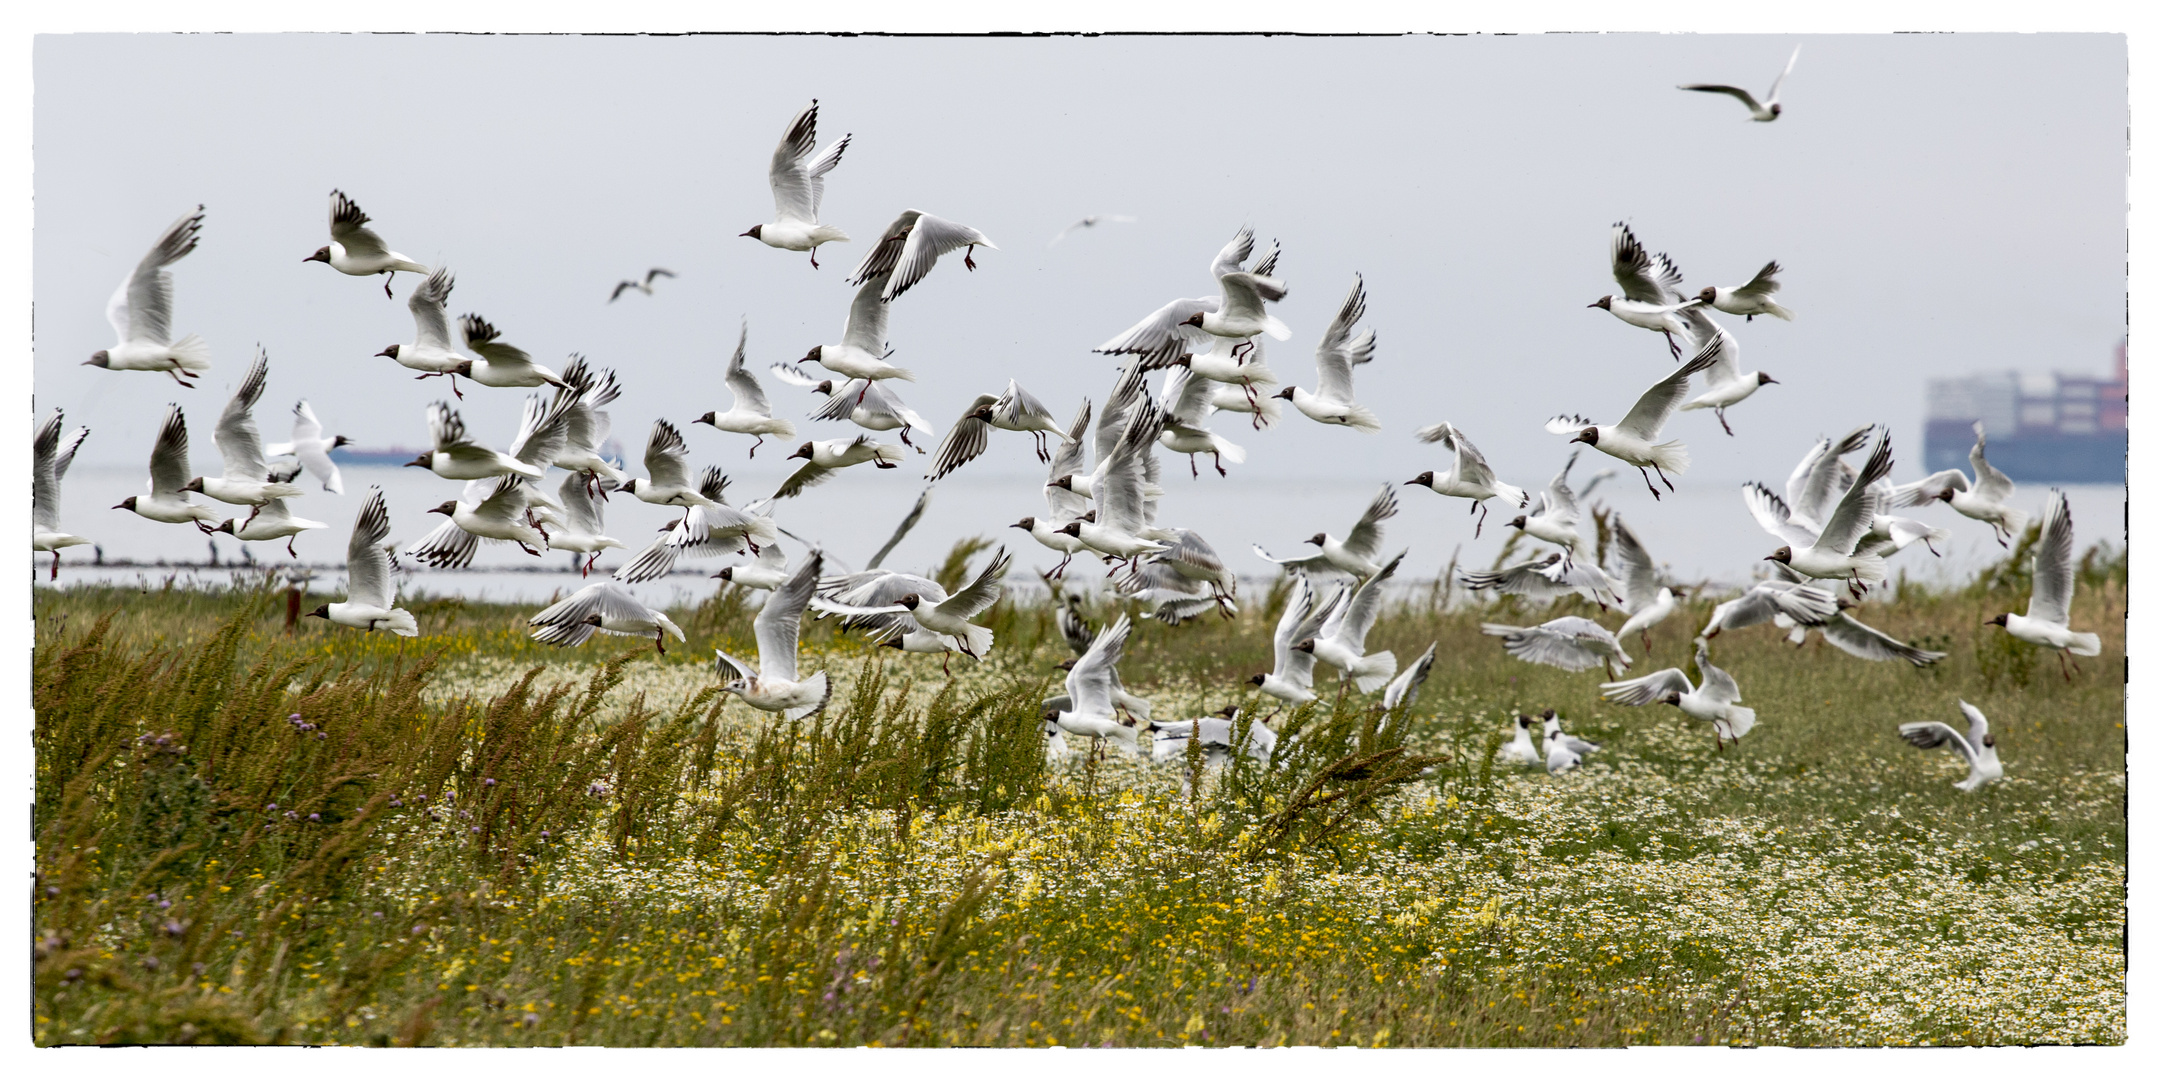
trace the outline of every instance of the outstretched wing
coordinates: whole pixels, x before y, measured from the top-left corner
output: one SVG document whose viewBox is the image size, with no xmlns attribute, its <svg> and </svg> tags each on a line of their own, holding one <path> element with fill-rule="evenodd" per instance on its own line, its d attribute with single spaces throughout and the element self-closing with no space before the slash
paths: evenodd
<svg viewBox="0 0 2160 1080">
<path fill-rule="evenodd" d="M 1599 691 L 1604 699 L 1621 705 L 1638 706 L 1654 703 L 1671 694 L 1689 694 L 1695 689 L 1682 669 L 1666 668 L 1638 678 L 1602 683 Z"/>
<path fill-rule="evenodd" d="M 1820 625 L 1824 637 L 1843 651 L 1866 660 L 1881 661 L 1900 659 L 1919 667 L 1927 667 L 1944 658 L 1948 653 L 1920 649 L 1854 619 L 1848 614 L 1838 611 Z"/>
<path fill-rule="evenodd" d="M 1759 483 L 1750 481 L 1742 485 L 1743 499 L 1751 515 L 1764 530 L 1798 550 L 1813 546 L 1817 538 L 1817 534 L 1791 521 L 1790 511 L 1783 500 Z"/>
<path fill-rule="evenodd" d="M 1715 334 L 1691 359 L 1645 391 L 1628 413 L 1615 427 L 1621 433 L 1649 442 L 1655 442 L 1661 433 L 1663 426 L 1685 397 L 1691 376 L 1707 370 L 1720 361 L 1732 341 L 1728 334 Z"/>
<path fill-rule="evenodd" d="M 816 224 L 822 196 L 823 175 L 837 165 L 851 138 L 847 135 L 814 159 L 818 105 L 815 99 L 793 121 L 774 152 L 769 174 L 779 220 Z"/>
<path fill-rule="evenodd" d="M 267 375 L 267 353 L 258 345 L 255 359 L 221 415 L 213 440 L 223 458 L 225 479 L 262 482 L 268 478 L 268 468 L 258 428 L 252 416 L 252 411 L 263 392 Z"/>
<path fill-rule="evenodd" d="M 813 549 L 793 574 L 768 598 L 753 624 L 759 652 L 760 678 L 768 680 L 796 681 L 797 676 L 797 657 L 802 614 L 816 590 L 823 563 L 822 550 Z"/>
<path fill-rule="evenodd" d="M 1613 274 L 1626 298 L 1647 304 L 1668 305 L 1680 302 L 1681 273 L 1666 254 L 1649 254 L 1624 222 L 1615 222 L 1610 245 Z"/>
<path fill-rule="evenodd" d="M 335 189 L 330 194 L 329 224 L 331 239 L 343 247 L 347 255 L 365 258 L 383 257 L 389 254 L 387 247 L 377 234 L 365 227 L 371 219 L 343 192 Z"/>
<path fill-rule="evenodd" d="M 1689 84 L 1678 87 L 1685 90 L 1726 94 L 1739 100 L 1749 108 L 1751 112 L 1760 111 L 1762 107 L 1755 97 L 1747 90 L 1734 86 L 1718 84 Z"/>
<path fill-rule="evenodd" d="M 375 487 L 357 515 L 349 543 L 347 566 L 347 598 L 356 605 L 388 610 L 394 605 L 395 590 L 388 553 L 384 546 L 391 530 L 384 494 L 379 487 Z"/>
<path fill-rule="evenodd" d="M 192 251 L 197 244 L 204 210 L 199 204 L 192 212 L 183 215 L 169 226 L 108 303 L 107 315 L 121 342 L 143 342 L 162 345 L 169 342 L 172 305 L 172 277 L 164 268 Z"/>
<path fill-rule="evenodd" d="M 1392 484 L 1384 484 L 1342 544 L 1346 550 L 1362 558 L 1370 560 L 1374 557 L 1382 541 L 1384 529 L 1382 522 L 1395 516 L 1398 511 L 1396 495 Z"/>
<path fill-rule="evenodd" d="M 2067 626 L 2074 587 L 2072 560 L 2073 552 L 2073 527 L 2066 495 L 2061 489 L 2051 491 L 2048 507 L 2043 516 L 2039 539 L 2033 549 L 2032 590 L 2027 617 L 2057 625 Z"/>
<path fill-rule="evenodd" d="M 1872 526 L 1881 501 L 1874 484 L 1889 474 L 1892 463 L 1889 432 L 1885 430 L 1878 436 L 1875 448 L 1856 481 L 1842 496 L 1816 542 L 1818 548 L 1849 555 Z"/>
<path fill-rule="evenodd" d="M 1998 503 L 2004 502 L 2014 493 L 2015 485 L 2010 478 L 1988 462 L 1985 455 L 1986 441 L 1984 426 L 1981 422 L 1974 422 L 1975 444 L 1969 454 L 1969 459 L 1974 471 L 1972 486 L 1973 494 L 1981 499 Z"/>
<path fill-rule="evenodd" d="M 730 411 L 748 411 L 771 417 L 771 407 L 762 387 L 746 367 L 747 319 L 742 324 L 737 345 L 726 368 L 724 379 L 734 398 Z"/>
<path fill-rule="evenodd" d="M 987 406 L 995 406 L 1000 399 L 996 395 L 983 394 L 977 396 L 966 408 L 947 433 L 932 457 L 932 465 L 925 479 L 935 482 L 986 452 L 992 424 L 988 420 L 975 418 L 972 414 Z"/>
</svg>

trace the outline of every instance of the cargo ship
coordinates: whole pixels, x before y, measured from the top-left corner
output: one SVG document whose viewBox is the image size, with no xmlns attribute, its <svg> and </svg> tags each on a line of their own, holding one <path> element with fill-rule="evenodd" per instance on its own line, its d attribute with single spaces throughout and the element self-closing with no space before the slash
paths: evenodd
<svg viewBox="0 0 2160 1080">
<path fill-rule="evenodd" d="M 365 448 L 341 446 L 330 451 L 331 459 L 342 466 L 403 466 L 413 461 L 423 451 L 418 449 L 392 448 Z M 611 437 L 600 448 L 601 456 L 611 461 L 619 462 L 623 460 L 623 449 L 619 441 Z"/>
<path fill-rule="evenodd" d="M 2127 342 L 2116 346 L 2112 379 L 2083 374 L 2003 371 L 1979 373 L 1958 378 L 1928 380 L 1924 457 L 1926 470 L 1968 469 L 1974 422 L 1985 424 L 1988 461 L 2016 482 L 2047 484 L 2124 484 L 2127 447 Z"/>
</svg>

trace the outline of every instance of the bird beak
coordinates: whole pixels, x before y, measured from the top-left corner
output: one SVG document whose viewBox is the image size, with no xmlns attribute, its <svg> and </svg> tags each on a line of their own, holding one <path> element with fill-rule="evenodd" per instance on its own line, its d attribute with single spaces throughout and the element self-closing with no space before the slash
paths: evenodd
<svg viewBox="0 0 2160 1080">
<path fill-rule="evenodd" d="M 1571 443 L 1575 443 L 1584 442 L 1583 436 L 1579 434 L 1568 441 Z"/>
<path fill-rule="evenodd" d="M 746 231 L 737 235 L 741 237 L 750 237 L 755 234 L 751 231 Z"/>
<path fill-rule="evenodd" d="M 1585 306 L 1588 308 L 1596 308 L 1601 306 L 1598 302 L 1594 302 Z"/>
<path fill-rule="evenodd" d="M 1774 384 L 1780 381 L 1766 375 L 1759 375 L 1759 381 L 1763 384 Z"/>
</svg>

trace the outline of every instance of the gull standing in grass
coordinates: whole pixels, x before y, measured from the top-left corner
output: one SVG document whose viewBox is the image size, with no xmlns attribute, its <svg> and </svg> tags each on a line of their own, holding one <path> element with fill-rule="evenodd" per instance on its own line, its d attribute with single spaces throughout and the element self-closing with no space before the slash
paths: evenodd
<svg viewBox="0 0 2160 1080">
<path fill-rule="evenodd" d="M 1857 591 L 1864 591 L 1867 585 L 1882 581 L 1886 575 L 1884 556 L 1859 546 L 1872 526 L 1882 497 L 1875 482 L 1887 476 L 1892 464 L 1889 433 L 1885 430 L 1877 438 L 1875 448 L 1853 485 L 1846 490 L 1820 534 L 1807 546 L 1799 547 L 1789 544 L 1766 557 L 1810 578 L 1850 580 Z"/>
<path fill-rule="evenodd" d="M 1495 759 L 1498 763 L 1527 767 L 1535 767 L 1544 763 L 1545 757 L 1539 752 L 1533 737 L 1533 718 L 1519 714 L 1513 721 L 1510 739 L 1499 747 L 1495 753 Z"/>
<path fill-rule="evenodd" d="M 613 303 L 626 291 L 637 291 L 649 296 L 654 295 L 653 282 L 658 277 L 674 278 L 676 274 L 664 268 L 654 267 L 648 269 L 641 281 L 630 279 L 620 280 L 611 293 L 609 302 Z"/>
<path fill-rule="evenodd" d="M 1580 766 L 1583 756 L 1601 749 L 1600 744 L 1565 733 L 1555 710 L 1548 709 L 1543 712 L 1543 743 L 1545 750 L 1545 763 L 1548 773 L 1556 775 Z"/>
<path fill-rule="evenodd" d="M 172 223 L 110 298 L 105 313 L 117 336 L 117 345 L 95 352 L 83 365 L 115 370 L 167 371 L 182 387 L 192 387 L 190 380 L 210 370 L 209 348 L 199 335 L 191 334 L 173 342 L 170 329 L 173 304 L 173 278 L 167 267 L 196 249 L 204 210 L 201 205 Z"/>
<path fill-rule="evenodd" d="M 652 637 L 658 654 L 665 656 L 664 639 L 670 632 L 680 641 L 686 640 L 684 632 L 661 611 L 646 605 L 621 586 L 611 581 L 601 581 L 584 586 L 566 598 L 530 617 L 527 624 L 536 628 L 531 635 L 533 640 L 549 645 L 574 646 L 582 644 L 596 631 L 621 636 Z"/>
<path fill-rule="evenodd" d="M 291 456 L 296 459 L 307 472 L 321 482 L 324 490 L 336 494 L 342 494 L 342 479 L 338 467 L 330 457 L 330 452 L 351 442 L 347 437 L 340 435 L 324 438 L 324 428 L 305 399 L 301 399 L 293 409 L 294 421 L 291 442 L 264 446 L 264 455 L 274 458 Z"/>
<path fill-rule="evenodd" d="M 411 612 L 395 606 L 396 592 L 387 540 L 391 530 L 384 495 L 379 487 L 372 490 L 356 517 L 348 548 L 346 601 L 326 604 L 307 614 L 323 618 L 333 624 L 371 631 L 384 628 L 399 636 L 412 637 L 418 634 L 417 622 Z"/>
<path fill-rule="evenodd" d="M 422 467 L 446 479 L 475 480 L 511 474 L 529 479 L 540 479 L 544 474 L 544 468 L 535 467 L 513 456 L 480 445 L 470 438 L 459 413 L 447 403 L 438 402 L 428 406 L 427 415 L 435 449 L 418 456 L 405 467 Z"/>
<path fill-rule="evenodd" d="M 1499 481 L 1480 452 L 1451 423 L 1443 422 L 1420 430 L 1416 435 L 1421 442 L 1438 443 L 1456 454 L 1453 470 L 1440 473 L 1425 471 L 1407 483 L 1426 487 L 1437 494 L 1468 499 L 1479 520 L 1473 536 L 1480 536 L 1486 512 L 1485 500 L 1497 498 L 1519 507 L 1527 505 L 1529 495 L 1522 489 Z"/>
<path fill-rule="evenodd" d="M 1345 539 L 1338 540 L 1326 532 L 1318 533 L 1303 542 L 1320 548 L 1317 554 L 1297 558 L 1276 559 L 1255 543 L 1254 550 L 1262 558 L 1282 566 L 1307 574 L 1332 569 L 1363 581 L 1380 572 L 1382 566 L 1374 560 L 1384 539 L 1384 522 L 1398 514 L 1398 504 L 1392 485 L 1384 484 Z"/>
<path fill-rule="evenodd" d="M 479 315 L 468 314 L 461 317 L 460 326 L 468 348 L 479 356 L 458 365 L 455 372 L 485 386 L 508 388 L 529 388 L 544 385 L 559 387 L 566 385 L 562 377 L 535 362 L 525 350 L 499 340 L 499 331 Z"/>
<path fill-rule="evenodd" d="M 1746 284 L 1735 287 L 1706 286 L 1698 295 L 1699 300 L 1719 311 L 1744 316 L 1750 323 L 1757 314 L 1774 316 L 1790 322 L 1794 313 L 1775 302 L 1771 297 L 1782 288 L 1775 276 L 1781 272 L 1780 264 L 1772 259 Z"/>
<path fill-rule="evenodd" d="M 1044 436 L 1064 434 L 1047 406 L 1012 380 L 1002 395 L 980 394 L 972 401 L 963 415 L 948 432 L 936 451 L 926 479 L 934 482 L 985 453 L 992 429 L 1029 433 L 1034 437 L 1038 458 L 1046 464 L 1052 459 Z"/>
<path fill-rule="evenodd" d="M 79 427 L 63 436 L 64 412 L 56 408 L 37 431 L 33 441 L 33 551 L 52 553 L 53 559 L 49 580 L 56 580 L 60 562 L 59 549 L 91 543 L 88 539 L 60 531 L 59 515 L 62 481 L 78 448 L 89 433 L 88 427 Z"/>
<path fill-rule="evenodd" d="M 1354 682 L 1359 693 L 1369 693 L 1387 684 L 1396 675 L 1397 661 L 1392 651 L 1365 653 L 1365 640 L 1380 612 L 1385 582 L 1393 576 L 1404 556 L 1400 553 L 1375 574 L 1364 579 L 1351 594 L 1347 603 L 1338 604 L 1314 640 L 1312 656 L 1337 668 L 1344 680 Z"/>
<path fill-rule="evenodd" d="M 457 374 L 471 364 L 471 358 L 461 354 L 452 346 L 446 309 L 447 299 L 454 287 L 454 277 L 446 266 L 435 270 L 409 295 L 408 306 L 415 323 L 415 337 L 412 343 L 390 345 L 375 355 L 387 357 L 407 368 L 423 372 L 414 378 L 448 377 L 454 394 L 462 400 L 462 393 L 457 384 Z"/>
<path fill-rule="evenodd" d="M 868 462 L 880 469 L 894 469 L 905 459 L 905 452 L 901 446 L 874 442 L 865 434 L 851 439 L 843 438 L 805 442 L 790 458 L 806 458 L 806 463 L 785 479 L 772 498 L 794 497 L 807 488 L 824 482 L 840 469 Z"/>
<path fill-rule="evenodd" d="M 1353 338 L 1350 333 L 1365 311 L 1366 299 L 1361 275 L 1355 278 L 1353 287 L 1316 350 L 1317 393 L 1292 385 L 1273 396 L 1290 401 L 1300 412 L 1321 423 L 1351 427 L 1362 432 L 1376 433 L 1382 428 L 1375 413 L 1354 401 L 1353 377 L 1355 368 L 1372 360 L 1376 337 L 1370 328 Z"/>
<path fill-rule="evenodd" d="M 300 532 L 328 527 L 326 523 L 294 517 L 289 512 L 282 498 L 271 498 L 256 506 L 244 523 L 228 517 L 214 529 L 233 535 L 237 540 L 251 542 L 272 541 L 282 538 L 288 541 L 288 554 L 296 560 L 297 556 L 293 541 Z"/>
<path fill-rule="evenodd" d="M 815 363 L 846 378 L 868 382 L 886 379 L 915 380 L 914 372 L 887 363 L 884 358 L 890 354 L 886 339 L 889 311 L 880 296 L 886 276 L 874 275 L 860 285 L 852 304 L 840 343 L 810 348 L 801 363 Z"/>
<path fill-rule="evenodd" d="M 1650 646 L 1649 631 L 1672 615 L 1677 608 L 1677 600 L 1685 595 L 1684 591 L 1660 583 L 1655 564 L 1641 543 L 1619 514 L 1612 515 L 1612 558 L 1623 588 L 1623 609 L 1629 616 L 1615 636 L 1624 641 L 1629 634 L 1639 633 L 1646 651 Z"/>
<path fill-rule="evenodd" d="M 1003 593 L 1003 579 L 1010 565 L 1010 556 L 1001 548 L 967 587 L 950 595 L 937 582 L 915 575 L 875 569 L 821 583 L 821 593 L 828 601 L 818 605 L 823 612 L 847 616 L 844 628 L 869 630 L 880 641 L 922 629 L 956 638 L 963 653 L 979 660 L 993 644 L 993 631 L 969 621 L 991 608 Z"/>
<path fill-rule="evenodd" d="M 1684 90 L 1724 94 L 1733 97 L 1748 108 L 1751 120 L 1765 123 L 1774 121 L 1782 114 L 1782 106 L 1779 101 L 1782 84 L 1790 74 L 1797 59 L 1800 49 L 1797 44 L 1784 69 L 1771 86 L 1767 98 L 1759 102 L 1749 91 L 1738 87 L 1721 84 L 1687 84 L 1677 87 Z"/>
<path fill-rule="evenodd" d="M 1668 490 L 1674 489 L 1666 474 L 1683 475 L 1690 464 L 1687 448 L 1679 441 L 1657 442 L 1663 427 L 1686 394 L 1690 378 L 1715 363 L 1719 355 L 1718 340 L 1713 340 L 1692 358 L 1645 391 L 1619 424 L 1601 426 L 1580 415 L 1558 415 L 1546 423 L 1546 430 L 1555 434 L 1573 434 L 1570 442 L 1583 442 L 1638 469 L 1655 498 L 1662 499 L 1647 470 L 1655 469 Z"/>
<path fill-rule="evenodd" d="M 1621 289 L 1620 295 L 1607 295 L 1586 306 L 1605 309 L 1626 324 L 1662 333 L 1676 361 L 1681 355 L 1680 339 L 1689 336 L 1690 330 L 1678 313 L 1705 302 L 1700 299 L 1684 299 L 1679 291 L 1683 275 L 1665 253 L 1649 254 L 1624 222 L 1614 223 L 1610 246 L 1612 272 Z"/>
<path fill-rule="evenodd" d="M 1292 573 L 1292 591 L 1272 637 L 1274 662 L 1273 671 L 1252 676 L 1248 682 L 1272 697 L 1293 704 L 1316 700 L 1312 689 L 1315 637 L 1350 590 L 1339 591 L 1323 604 L 1315 604 L 1314 588 L 1306 576 Z"/>
<path fill-rule="evenodd" d="M 1709 342 L 1705 350 L 1714 350 L 1714 360 L 1704 373 L 1706 391 L 1679 407 L 1681 411 L 1711 409 L 1728 436 L 1733 434 L 1725 415 L 1726 410 L 1751 396 L 1763 385 L 1773 384 L 1778 381 L 1761 371 L 1739 372 L 1737 365 L 1738 345 L 1729 333 L 1704 316 L 1689 322 L 1702 325 Z"/>
<path fill-rule="evenodd" d="M 1073 556 L 1086 548 L 1077 537 L 1065 531 L 1065 527 L 1089 515 L 1088 500 L 1067 486 L 1060 486 L 1055 481 L 1075 475 L 1084 468 L 1085 445 L 1082 440 L 1091 420 L 1092 404 L 1084 399 L 1072 425 L 1066 432 L 1050 464 L 1050 481 L 1042 488 L 1048 507 L 1046 515 L 1025 517 L 1011 527 L 1024 529 L 1040 544 L 1062 555 L 1062 559 L 1050 573 L 1051 578 L 1061 579 Z"/>
<path fill-rule="evenodd" d="M 1916 482 L 1894 488 L 1895 505 L 1902 507 L 1923 505 L 1935 501 L 1946 502 L 1961 515 L 1992 525 L 1998 543 L 2007 548 L 2011 538 L 2023 535 L 2030 518 L 2030 513 L 2007 505 L 2016 488 L 2010 478 L 1987 462 L 1984 424 L 1976 421 L 1973 426 L 1976 442 L 1969 454 L 1974 476 L 1970 482 L 1958 469 L 1943 470 Z"/>
<path fill-rule="evenodd" d="M 1692 718 L 1710 723 L 1720 750 L 1726 738 L 1736 741 L 1755 726 L 1755 710 L 1738 704 L 1742 694 L 1729 673 L 1710 664 L 1707 641 L 1697 639 L 1695 660 L 1702 677 L 1699 689 L 1680 668 L 1667 668 L 1636 679 L 1600 684 L 1601 696 L 1620 705 L 1639 706 L 1661 701 L 1673 705 Z"/>
<path fill-rule="evenodd" d="M 305 491 L 289 482 L 290 472 L 280 479 L 272 476 L 252 412 L 266 385 L 268 356 L 258 347 L 257 356 L 221 416 L 212 438 L 224 462 L 222 477 L 192 477 L 183 488 L 222 502 L 258 507 L 270 500 L 299 497 Z"/>
<path fill-rule="evenodd" d="M 2042 521 L 2038 541 L 2032 548 L 2031 596 L 2025 614 L 2004 613 L 1988 620 L 1988 624 L 2001 627 L 2018 640 L 2056 650 L 2067 681 L 2072 664 L 2065 655 L 2096 656 L 2102 651 L 2098 634 L 2069 630 L 2069 613 L 2075 585 L 2073 561 L 2073 527 L 2066 496 L 2060 489 L 2053 489 Z"/>
<path fill-rule="evenodd" d="M 1961 699 L 1958 704 L 1968 724 L 1967 732 L 1962 735 L 1947 724 L 1935 720 L 1900 724 L 1899 735 L 1914 747 L 1929 749 L 1948 744 L 1968 762 L 1969 776 L 1953 786 L 1969 793 L 2002 777 L 2004 771 L 1996 750 L 1996 742 L 1986 718 L 1977 708 Z"/>
<path fill-rule="evenodd" d="M 171 524 L 191 523 L 207 535 L 220 518 L 214 509 L 188 503 L 189 488 L 188 438 L 184 413 L 177 404 L 171 404 L 160 428 L 149 462 L 149 496 L 128 496 L 112 509 L 128 509 L 149 520 Z"/>
<path fill-rule="evenodd" d="M 998 248 L 979 230 L 909 208 L 893 221 L 850 278 L 850 284 L 863 285 L 884 282 L 878 298 L 885 303 L 893 300 L 927 276 L 941 256 L 965 247 L 964 264 L 971 273 L 976 268 L 971 255 L 976 246 Z"/>
<path fill-rule="evenodd" d="M 725 411 L 709 411 L 692 422 L 707 424 L 719 431 L 754 435 L 756 439 L 748 454 L 752 459 L 768 434 L 781 439 L 792 439 L 797 431 L 790 420 L 774 417 L 768 398 L 756 378 L 746 368 L 747 319 L 744 319 L 736 346 L 725 371 L 724 380 L 732 395 L 731 407 Z"/>
<path fill-rule="evenodd" d="M 371 219 L 344 193 L 334 189 L 330 194 L 329 226 L 332 240 L 302 261 L 320 261 L 345 274 L 353 276 L 384 275 L 385 298 L 393 298 L 391 287 L 395 272 L 402 271 L 418 274 L 429 274 L 428 268 L 399 253 L 390 250 L 376 233 L 366 227 Z"/>
<path fill-rule="evenodd" d="M 1616 680 L 1633 662 L 1612 633 L 1593 621 L 1577 616 L 1563 616 L 1533 627 L 1520 627 L 1491 623 L 1480 624 L 1485 635 L 1500 637 L 1508 654 L 1522 661 L 1557 667 L 1571 672 L 1587 670 L 1603 664 Z"/>
<path fill-rule="evenodd" d="M 823 709 L 831 696 L 830 681 L 823 670 L 805 680 L 798 677 L 799 632 L 802 616 L 817 588 L 823 565 L 822 551 L 813 549 L 796 570 L 768 599 L 753 622 L 759 660 L 756 668 L 716 648 L 715 670 L 721 678 L 729 680 L 720 689 L 737 695 L 754 708 L 781 714 L 787 720 L 798 720 Z"/>
<path fill-rule="evenodd" d="M 1070 705 L 1064 710 L 1046 709 L 1043 719 L 1054 723 L 1064 732 L 1097 739 L 1112 738 L 1124 750 L 1135 754 L 1139 750 L 1137 729 L 1122 722 L 1115 711 L 1115 691 L 1118 685 L 1115 669 L 1122 656 L 1131 627 L 1130 616 L 1121 615 L 1116 621 L 1095 636 L 1086 653 L 1076 661 L 1066 677 L 1065 686 Z"/>
<path fill-rule="evenodd" d="M 809 252 L 812 267 L 817 269 L 816 248 L 826 242 L 848 242 L 850 238 L 840 228 L 818 222 L 825 174 L 835 168 L 853 136 L 849 133 L 820 153 L 816 148 L 817 103 L 815 99 L 793 119 L 772 157 L 768 176 L 776 207 L 776 221 L 754 226 L 740 235 L 754 238 L 773 248 Z"/>
</svg>

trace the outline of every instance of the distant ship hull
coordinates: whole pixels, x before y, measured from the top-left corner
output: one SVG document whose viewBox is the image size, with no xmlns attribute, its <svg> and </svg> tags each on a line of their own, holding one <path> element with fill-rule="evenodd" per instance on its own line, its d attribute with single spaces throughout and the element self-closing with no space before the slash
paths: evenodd
<svg viewBox="0 0 2160 1080">
<path fill-rule="evenodd" d="M 2124 484 L 2126 476 L 2127 431 L 2118 429 L 2086 433 L 2020 431 L 2014 434 L 1999 434 L 1989 429 L 1986 459 L 2016 482 L 2042 484 Z M 1974 442 L 1971 421 L 1934 419 L 1927 422 L 1924 447 L 1925 468 L 1930 473 L 1947 469 L 1970 470 L 1969 454 Z"/>
</svg>

